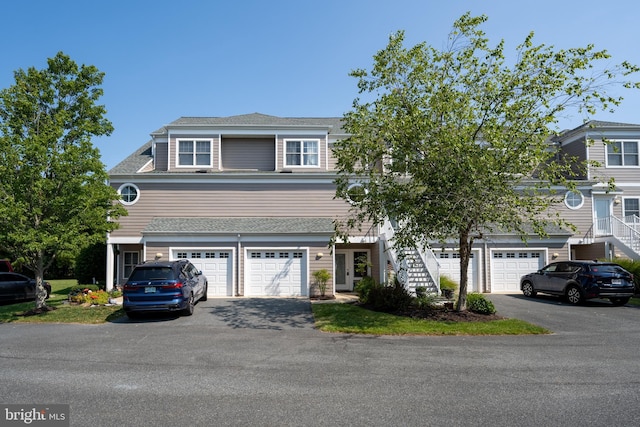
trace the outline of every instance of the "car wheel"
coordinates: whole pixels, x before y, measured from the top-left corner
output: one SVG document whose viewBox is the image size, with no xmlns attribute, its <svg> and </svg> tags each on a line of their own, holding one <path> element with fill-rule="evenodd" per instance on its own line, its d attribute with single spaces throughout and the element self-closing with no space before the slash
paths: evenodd
<svg viewBox="0 0 640 427">
<path fill-rule="evenodd" d="M 536 292 L 533 287 L 532 283 L 527 281 L 522 284 L 522 291 L 525 297 L 534 297 L 536 296 Z"/>
<path fill-rule="evenodd" d="M 573 285 L 567 289 L 566 294 L 566 298 L 569 303 L 572 304 L 576 305 L 581 303 L 583 299 L 580 289 L 577 286 Z"/>
<path fill-rule="evenodd" d="M 615 306 L 622 306 L 628 303 L 630 299 L 630 297 L 619 297 L 617 298 L 612 298 L 610 299 L 611 303 Z"/>
<path fill-rule="evenodd" d="M 195 301 L 193 293 L 191 293 L 186 307 L 183 312 L 183 314 L 187 316 L 191 316 L 193 314 L 194 310 Z"/>
<path fill-rule="evenodd" d="M 209 284 L 205 283 L 203 295 L 200 299 L 200 301 L 207 301 L 208 297 L 207 296 L 208 289 L 208 285 Z"/>
</svg>

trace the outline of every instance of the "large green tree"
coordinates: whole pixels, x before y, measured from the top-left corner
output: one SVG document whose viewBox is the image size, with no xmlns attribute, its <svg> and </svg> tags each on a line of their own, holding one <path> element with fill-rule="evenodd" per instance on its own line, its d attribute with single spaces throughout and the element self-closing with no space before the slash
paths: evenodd
<svg viewBox="0 0 640 427">
<path fill-rule="evenodd" d="M 92 137 L 111 134 L 113 127 L 105 116 L 106 108 L 96 103 L 103 93 L 101 86 L 104 74 L 94 66 L 79 66 L 66 55 L 61 52 L 47 60 L 48 66 L 41 70 L 32 67 L 25 71 L 21 69 L 14 73 L 16 83 L 0 92 L 0 245 L 35 275 L 37 285 L 36 310 L 45 307 L 46 293 L 42 284 L 44 274 L 56 258 L 72 258 L 82 246 L 105 239 L 105 234 L 115 228 L 114 220 L 125 211 L 114 201 L 120 197 L 107 183 L 108 178 L 98 150 L 92 144 Z"/>
<path fill-rule="evenodd" d="M 397 248 L 417 246 L 426 241 L 455 242 L 460 250 L 461 283 L 456 309 L 466 309 L 467 269 L 473 243 L 491 230 L 516 231 L 525 239 L 533 231 L 543 237 L 548 224 L 566 225 L 554 209 L 553 187 L 572 187 L 571 177 L 578 169 L 573 161 L 558 162 L 556 148 L 547 142 L 563 113 L 573 110 L 589 116 L 603 108 L 609 110 L 619 104 L 622 98 L 608 95 L 606 88 L 617 87 L 638 88 L 638 84 L 627 80 L 638 68 L 626 62 L 596 71 L 595 64 L 609 62 L 609 54 L 592 46 L 557 50 L 552 46 L 534 45 L 532 32 L 517 48 L 515 57 L 509 61 L 504 55 L 504 40 L 492 47 L 481 28 L 486 16 L 473 17 L 468 12 L 456 21 L 445 48 L 437 49 L 424 43 L 408 48 L 403 46 L 404 32 L 392 34 L 387 47 L 375 54 L 372 70 L 357 69 L 350 74 L 358 79 L 359 97 L 344 116 L 345 128 L 350 136 L 334 146 L 339 174 L 337 181 L 337 197 L 347 198 L 350 184 L 357 181 L 364 186 L 360 201 L 346 218 L 337 223 L 337 236 L 346 237 L 352 229 L 370 221 L 381 223 L 387 217 L 398 222 L 395 238 Z"/>
</svg>

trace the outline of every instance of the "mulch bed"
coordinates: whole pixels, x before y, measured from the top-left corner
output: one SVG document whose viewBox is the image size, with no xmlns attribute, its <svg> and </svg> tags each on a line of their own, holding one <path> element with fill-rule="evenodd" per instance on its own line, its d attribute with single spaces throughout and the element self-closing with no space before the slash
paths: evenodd
<svg viewBox="0 0 640 427">
<path fill-rule="evenodd" d="M 413 307 L 411 307 L 403 311 L 398 311 L 392 312 L 389 314 L 414 318 L 439 321 L 462 322 L 479 322 L 505 319 L 504 317 L 496 314 L 484 314 L 476 313 L 468 310 L 457 312 L 453 308 L 445 307 L 436 307 L 428 309 L 420 309 Z M 360 305 L 364 308 L 373 310 L 372 306 Z"/>
</svg>

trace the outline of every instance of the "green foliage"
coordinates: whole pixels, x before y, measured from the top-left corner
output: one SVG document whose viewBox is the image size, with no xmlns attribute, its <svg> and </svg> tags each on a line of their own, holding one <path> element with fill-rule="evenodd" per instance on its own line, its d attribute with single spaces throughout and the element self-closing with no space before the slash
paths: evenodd
<svg viewBox="0 0 640 427">
<path fill-rule="evenodd" d="M 370 289 L 368 296 L 368 303 L 376 310 L 388 312 L 401 311 L 406 309 L 413 303 L 414 298 L 403 285 L 396 281 L 394 284 L 389 284 L 382 286 L 375 286 Z"/>
<path fill-rule="evenodd" d="M 447 276 L 440 276 L 440 289 L 443 290 L 449 290 L 454 291 L 458 288 L 458 284 L 450 278 Z"/>
<path fill-rule="evenodd" d="M 15 85 L 0 91 L 0 210 L 0 245 L 24 266 L 33 272 L 37 281 L 41 281 L 44 274 L 56 259 L 71 260 L 77 255 L 78 249 L 88 244 L 104 240 L 105 234 L 116 227 L 115 220 L 126 212 L 122 206 L 114 201 L 119 199 L 117 192 L 107 184 L 108 177 L 98 151 L 91 142 L 92 137 L 108 135 L 114 130 L 106 117 L 105 107 L 96 103 L 103 93 L 100 86 L 105 75 L 93 66 L 79 66 L 61 52 L 47 60 L 47 68 L 40 70 L 33 68 L 14 72 Z M 38 308 L 45 304 L 43 300 L 36 303 Z"/>
<path fill-rule="evenodd" d="M 495 314 L 496 310 L 494 304 L 483 295 L 479 293 L 469 293 L 467 296 L 467 307 L 470 311 L 482 314 Z"/>
<path fill-rule="evenodd" d="M 102 242 L 99 242 L 88 246 L 81 249 L 75 260 L 75 276 L 79 283 L 93 283 L 94 280 L 99 283 L 106 284 L 106 244 Z"/>
<path fill-rule="evenodd" d="M 416 288 L 415 286 L 416 298 L 419 298 L 426 297 L 427 293 L 426 292 L 426 287 L 422 286 L 417 286 Z"/>
<path fill-rule="evenodd" d="M 379 286 L 373 278 L 369 276 L 364 276 L 361 280 L 357 282 L 354 289 L 358 295 L 360 303 L 367 304 L 369 303 L 369 297 L 373 289 L 379 287 Z"/>
<path fill-rule="evenodd" d="M 327 269 L 322 269 L 313 272 L 312 274 L 315 280 L 321 295 L 321 296 L 325 296 L 328 281 L 332 277 Z"/>
<path fill-rule="evenodd" d="M 338 173 L 336 196 L 347 201 L 349 187 L 355 181 L 362 183 L 361 199 L 351 207 L 350 215 L 336 223 L 336 239 L 347 240 L 350 232 L 366 223 L 381 223 L 389 217 L 397 222 L 394 238 L 396 249 L 419 246 L 421 242 L 453 239 L 459 243 L 461 266 L 467 266 L 474 241 L 495 230 L 516 232 L 524 239 L 533 232 L 543 236 L 549 223 L 571 228 L 551 207 L 562 201 L 553 192 L 559 187 L 574 188 L 573 178 L 587 166 L 571 157 L 556 161 L 558 154 L 546 141 L 557 129 L 558 118 L 568 109 L 575 108 L 587 114 L 617 106 L 623 98 L 607 95 L 607 87 L 640 88 L 639 83 L 627 79 L 640 69 L 626 62 L 608 69 L 598 69 L 597 64 L 610 64 L 608 52 L 595 50 L 593 46 L 556 50 L 550 45 L 534 45 L 532 33 L 517 47 L 513 60 L 506 60 L 503 40 L 492 47 L 480 27 L 487 20 L 486 16 L 472 17 L 468 12 L 455 22 L 446 49 L 440 49 L 421 43 L 411 47 L 404 47 L 404 34 L 401 30 L 391 36 L 387 46 L 376 54 L 370 70 L 358 69 L 353 71 L 361 97 L 354 101 L 352 109 L 344 115 L 344 127 L 349 137 L 336 143 L 334 149 Z M 458 311 L 465 308 L 468 278 L 465 267 L 461 269 Z"/>
</svg>

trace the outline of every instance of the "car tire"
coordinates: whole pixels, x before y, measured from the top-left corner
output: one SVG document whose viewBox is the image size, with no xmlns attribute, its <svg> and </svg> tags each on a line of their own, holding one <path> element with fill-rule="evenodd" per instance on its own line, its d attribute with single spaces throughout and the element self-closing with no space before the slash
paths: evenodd
<svg viewBox="0 0 640 427">
<path fill-rule="evenodd" d="M 193 293 L 190 293 L 186 308 L 184 309 L 183 314 L 186 316 L 190 316 L 193 314 L 194 310 L 195 301 Z"/>
<path fill-rule="evenodd" d="M 577 286 L 573 285 L 567 288 L 566 294 L 566 298 L 569 303 L 573 305 L 577 305 L 582 303 L 583 302 L 583 298 L 582 294 L 580 290 Z"/>
<path fill-rule="evenodd" d="M 208 297 L 207 295 L 208 291 L 208 283 L 205 283 L 204 290 L 202 297 L 201 296 L 200 301 L 207 301 Z"/>
<path fill-rule="evenodd" d="M 532 283 L 527 281 L 522 284 L 522 291 L 525 297 L 534 297 L 536 296 L 536 292 L 533 287 Z"/>
<path fill-rule="evenodd" d="M 622 306 L 628 303 L 630 299 L 630 297 L 620 297 L 616 298 L 610 298 L 611 303 L 615 306 Z"/>
<path fill-rule="evenodd" d="M 131 320 L 134 320 L 139 319 L 140 316 L 139 313 L 135 312 L 125 312 L 126 316 Z"/>
</svg>

